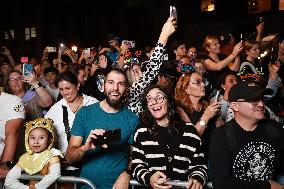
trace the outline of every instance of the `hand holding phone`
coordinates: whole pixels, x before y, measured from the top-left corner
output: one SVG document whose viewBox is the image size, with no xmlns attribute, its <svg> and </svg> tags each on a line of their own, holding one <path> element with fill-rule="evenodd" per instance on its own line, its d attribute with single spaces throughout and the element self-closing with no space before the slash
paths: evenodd
<svg viewBox="0 0 284 189">
<path fill-rule="evenodd" d="M 83 51 L 83 52 L 86 57 L 90 57 L 90 48 L 85 48 Z"/>
<path fill-rule="evenodd" d="M 110 130 L 106 130 L 104 134 L 102 135 L 96 135 L 97 138 L 96 139 L 92 138 L 93 145 L 96 146 L 100 146 L 104 144 L 109 144 L 120 141 L 121 139 L 121 129 L 114 129 Z"/>
<path fill-rule="evenodd" d="M 128 49 L 135 48 L 135 42 L 134 41 L 124 40 L 123 39 L 122 44 L 124 44 Z"/>
</svg>

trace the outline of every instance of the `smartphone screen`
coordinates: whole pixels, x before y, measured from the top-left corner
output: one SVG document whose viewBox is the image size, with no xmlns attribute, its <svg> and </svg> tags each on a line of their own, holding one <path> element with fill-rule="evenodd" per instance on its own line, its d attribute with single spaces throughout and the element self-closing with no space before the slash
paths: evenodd
<svg viewBox="0 0 284 189">
<path fill-rule="evenodd" d="M 174 17 L 177 22 L 177 11 L 175 6 L 170 6 L 170 17 Z"/>
<path fill-rule="evenodd" d="M 27 77 L 28 76 L 30 75 L 31 72 L 32 74 L 33 70 L 33 65 L 31 64 L 24 63 L 23 66 L 23 75 Z"/>
</svg>

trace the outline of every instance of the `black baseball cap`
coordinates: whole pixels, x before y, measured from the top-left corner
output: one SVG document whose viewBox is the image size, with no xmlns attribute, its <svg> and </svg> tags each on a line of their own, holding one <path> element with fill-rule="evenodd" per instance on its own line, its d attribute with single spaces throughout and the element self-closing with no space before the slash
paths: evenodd
<svg viewBox="0 0 284 189">
<path fill-rule="evenodd" d="M 273 94 L 273 90 L 268 88 L 264 88 L 260 86 L 258 82 L 254 81 L 250 81 L 249 80 L 245 81 L 241 81 L 236 84 L 233 86 L 231 88 L 229 92 L 228 98 L 229 102 L 235 102 L 240 99 L 245 99 L 243 100 L 250 101 L 256 99 L 264 95 L 271 95 Z"/>
</svg>

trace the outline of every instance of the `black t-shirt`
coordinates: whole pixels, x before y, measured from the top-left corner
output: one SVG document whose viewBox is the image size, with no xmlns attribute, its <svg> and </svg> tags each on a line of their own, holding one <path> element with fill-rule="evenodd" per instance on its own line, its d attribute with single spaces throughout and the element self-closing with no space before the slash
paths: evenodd
<svg viewBox="0 0 284 189">
<path fill-rule="evenodd" d="M 284 142 L 280 140 L 273 140 L 264 125 L 265 123 L 279 131 L 279 136 L 283 138 L 284 134 L 282 125 L 271 120 L 264 120 L 259 123 L 255 130 L 251 131 L 245 131 L 234 119 L 223 126 L 216 129 L 211 137 L 210 144 L 209 158 L 214 188 L 219 189 L 228 188 L 233 189 L 237 189 L 241 188 L 246 189 L 271 189 L 268 180 L 273 179 L 277 157 L 279 155 L 278 150 L 284 147 Z M 231 124 L 235 141 L 234 147 L 230 147 L 225 128 L 229 124 Z"/>
<path fill-rule="evenodd" d="M 212 88 L 215 89 L 217 89 L 218 86 L 217 86 L 220 76 L 225 72 L 229 71 L 230 69 L 227 67 L 223 68 L 223 69 L 219 71 L 215 71 L 207 70 L 207 71 L 204 75 L 205 79 L 206 77 L 208 81 L 212 84 Z M 220 61 L 224 60 L 227 56 L 228 55 L 220 54 L 219 53 L 218 58 Z M 208 55 L 207 55 L 203 57 L 204 60 L 209 59 L 213 61 L 214 63 L 215 61 Z"/>
</svg>

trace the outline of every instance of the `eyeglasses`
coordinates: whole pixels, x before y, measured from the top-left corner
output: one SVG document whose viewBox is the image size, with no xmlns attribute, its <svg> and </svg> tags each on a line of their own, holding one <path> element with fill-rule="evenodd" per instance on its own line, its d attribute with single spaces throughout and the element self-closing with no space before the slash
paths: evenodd
<svg viewBox="0 0 284 189">
<path fill-rule="evenodd" d="M 190 84 L 194 84 L 198 86 L 201 86 L 202 82 L 204 85 L 206 83 L 205 79 L 201 79 L 203 80 L 196 80 L 195 82 L 191 82 Z"/>
<path fill-rule="evenodd" d="M 162 95 L 161 96 L 157 96 L 153 98 L 147 98 L 147 104 L 151 106 L 152 105 L 155 103 L 162 103 L 166 97 Z"/>
<path fill-rule="evenodd" d="M 21 76 L 20 78 L 9 78 L 9 80 L 14 82 L 17 81 L 17 82 L 22 81 L 22 80 Z"/>
<path fill-rule="evenodd" d="M 239 100 L 236 102 L 246 102 L 252 104 L 253 107 L 256 107 L 259 103 L 260 102 L 264 102 L 264 99 L 262 98 L 258 98 L 260 99 L 254 99 L 249 101 L 245 100 Z"/>
</svg>

